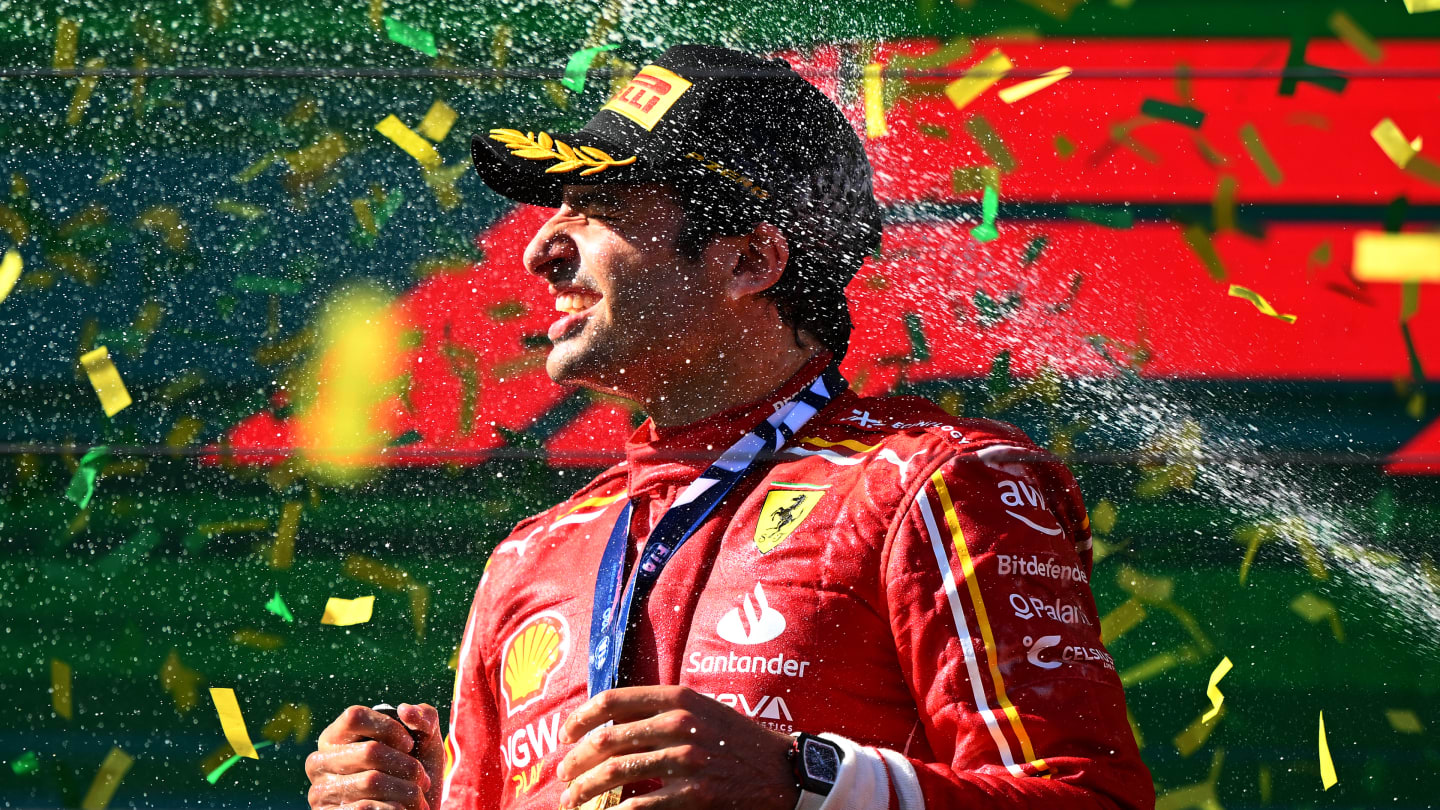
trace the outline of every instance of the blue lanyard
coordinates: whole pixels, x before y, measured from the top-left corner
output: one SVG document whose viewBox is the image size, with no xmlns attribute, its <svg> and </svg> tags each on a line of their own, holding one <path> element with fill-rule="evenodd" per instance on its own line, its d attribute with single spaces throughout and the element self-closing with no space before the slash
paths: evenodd
<svg viewBox="0 0 1440 810">
<path fill-rule="evenodd" d="M 705 522 L 735 485 L 756 467 L 765 451 L 778 452 L 813 416 L 848 386 L 833 364 L 806 387 L 728 449 L 676 498 L 649 535 L 628 585 L 622 586 L 633 502 L 627 503 L 618 517 L 606 545 L 597 574 L 590 629 L 588 687 L 591 697 L 618 685 L 625 636 L 635 604 L 643 606 L 662 571 L 686 540 Z"/>
</svg>

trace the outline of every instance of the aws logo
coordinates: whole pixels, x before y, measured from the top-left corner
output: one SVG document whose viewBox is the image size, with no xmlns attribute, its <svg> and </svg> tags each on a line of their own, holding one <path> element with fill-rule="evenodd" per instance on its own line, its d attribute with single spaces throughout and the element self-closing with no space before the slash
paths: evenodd
<svg viewBox="0 0 1440 810">
<path fill-rule="evenodd" d="M 553 674 L 564 663 L 569 651 L 569 630 L 565 619 L 557 613 L 546 611 L 537 614 L 507 639 L 502 648 L 501 672 L 502 676 L 501 691 L 509 717 L 541 699 Z"/>
<path fill-rule="evenodd" d="M 1006 506 L 1038 508 L 1051 522 L 1055 520 L 1048 507 L 1040 490 L 1030 486 L 1023 480 L 1007 480 L 1002 481 L 997 485 L 1001 495 L 1001 502 Z M 1059 536 L 1063 531 L 1058 525 L 1050 526 L 1041 525 L 1019 513 L 1010 509 L 1005 509 L 1007 514 L 1029 527 L 1046 535 Z"/>
</svg>

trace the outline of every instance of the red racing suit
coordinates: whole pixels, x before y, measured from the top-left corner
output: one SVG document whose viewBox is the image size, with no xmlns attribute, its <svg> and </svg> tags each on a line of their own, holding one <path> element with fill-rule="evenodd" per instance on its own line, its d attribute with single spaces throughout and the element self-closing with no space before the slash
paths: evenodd
<svg viewBox="0 0 1440 810">
<path fill-rule="evenodd" d="M 775 461 L 761 462 L 665 567 L 625 645 L 633 663 L 623 683 L 687 685 L 778 731 L 826 732 L 846 749 L 845 771 L 825 807 L 950 808 L 1152 808 L 1155 794 L 1128 723 L 1121 684 L 1100 639 L 1099 619 L 1088 582 L 1092 562 L 1087 513 L 1070 472 L 1011 425 L 953 417 L 919 397 L 861 398 L 846 392 L 810 420 Z M 635 502 L 630 560 L 674 498 L 724 450 L 820 372 L 823 359 L 766 399 L 676 430 L 643 425 L 626 445 L 626 457 L 566 501 L 521 523 L 495 548 L 483 574 L 459 653 L 442 809 L 556 808 L 562 788 L 554 769 L 566 751 L 557 738 L 563 720 L 587 698 L 587 655 L 595 573 L 609 533 L 627 498 Z"/>
</svg>

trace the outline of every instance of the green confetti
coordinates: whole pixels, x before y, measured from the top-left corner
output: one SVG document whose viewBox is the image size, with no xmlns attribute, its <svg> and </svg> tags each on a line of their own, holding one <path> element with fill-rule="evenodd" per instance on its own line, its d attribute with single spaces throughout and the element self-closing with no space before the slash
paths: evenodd
<svg viewBox="0 0 1440 810">
<path fill-rule="evenodd" d="M 917 362 L 924 362 L 929 360 L 931 356 L 927 340 L 925 336 L 921 317 L 918 313 L 906 312 L 903 316 L 911 346 L 910 359 Z"/>
<path fill-rule="evenodd" d="M 1279 95 L 1290 96 L 1294 95 L 1299 82 L 1308 82 L 1335 93 L 1343 93 L 1348 80 L 1337 71 L 1308 64 L 1305 60 L 1309 37 L 1303 33 L 1292 36 L 1290 49 L 1286 64 L 1287 74 L 1281 81 L 1278 91 Z M 1310 75 L 1302 76 L 1291 74 L 1305 72 Z"/>
<path fill-rule="evenodd" d="M 234 754 L 222 764 L 207 774 L 206 779 L 210 784 L 214 785 L 222 775 L 243 758 L 238 754 Z M 273 744 L 270 740 L 266 740 L 255 744 L 254 747 L 257 750 Z"/>
<path fill-rule="evenodd" d="M 389 442 L 387 446 L 394 447 L 400 447 L 416 443 L 423 440 L 422 434 L 417 430 L 412 429 L 396 437 Z"/>
<path fill-rule="evenodd" d="M 293 622 L 294 618 L 277 589 L 272 598 L 266 603 L 265 608 L 269 611 L 280 617 L 287 622 Z"/>
<path fill-rule="evenodd" d="M 1142 114 L 1180 124 L 1195 129 L 1200 129 L 1206 113 L 1193 107 L 1174 104 L 1154 99 L 1147 99 L 1142 102 L 1141 109 Z"/>
<path fill-rule="evenodd" d="M 998 300 L 978 288 L 973 297 L 974 304 L 979 314 L 979 320 L 982 328 L 988 328 L 1008 318 L 1017 312 L 1023 303 L 1020 292 L 1012 292 L 1003 300 Z"/>
<path fill-rule="evenodd" d="M 95 488 L 95 481 L 99 471 L 99 465 L 109 454 L 108 446 L 101 445 L 91 449 L 83 456 L 71 480 L 66 493 L 67 499 L 79 505 L 81 509 L 87 508 L 94 494 Z"/>
<path fill-rule="evenodd" d="M 1081 205 L 1068 205 L 1066 211 L 1070 217 L 1117 229 L 1127 229 L 1133 226 L 1133 212 L 1127 208 L 1111 208 L 1099 206 Z"/>
<path fill-rule="evenodd" d="M 587 74 L 595 58 L 601 53 L 615 49 L 619 45 L 612 44 L 581 49 L 572 54 L 567 63 L 561 84 L 565 87 L 578 94 L 583 93 Z"/>
<path fill-rule="evenodd" d="M 393 41 L 424 53 L 432 57 L 438 56 L 438 52 L 433 35 L 422 29 L 413 27 L 391 17 L 387 16 L 383 18 L 388 37 Z"/>
<path fill-rule="evenodd" d="M 1409 210 L 1408 198 L 1403 195 L 1391 201 L 1386 208 L 1382 226 L 1384 231 L 1391 233 L 1400 233 Z"/>
<path fill-rule="evenodd" d="M 1022 259 L 1022 266 L 1028 266 L 1034 263 L 1039 257 L 1048 243 L 1048 238 L 1044 236 L 1037 236 L 1028 244 Z"/>
<path fill-rule="evenodd" d="M 288 295 L 296 294 L 302 291 L 302 285 L 296 281 L 252 275 L 242 275 L 235 279 L 233 285 L 237 291 L 253 293 L 258 292 Z"/>
<path fill-rule="evenodd" d="M 39 762 L 37 754 L 32 751 L 24 754 L 10 763 L 13 773 L 17 775 L 26 775 L 35 772 L 39 767 Z"/>
<path fill-rule="evenodd" d="M 145 557 L 162 542 L 162 536 L 155 529 L 148 528 L 142 529 L 103 558 L 96 566 L 97 570 L 111 576 L 118 574 L 131 565 L 142 562 Z"/>
<path fill-rule="evenodd" d="M 992 187 L 998 190 L 1000 186 L 1000 172 L 998 167 L 983 165 L 960 167 L 952 170 L 952 188 L 955 194 L 960 195 L 983 190 L 988 187 Z"/>
<path fill-rule="evenodd" d="M 1002 350 L 993 358 L 991 367 L 987 376 L 986 385 L 992 398 L 1008 390 L 1011 386 L 1011 355 L 1009 350 Z"/>
<path fill-rule="evenodd" d="M 919 132 L 925 136 L 941 140 L 949 140 L 950 133 L 947 127 L 921 122 L 917 122 L 916 127 Z"/>
<path fill-rule="evenodd" d="M 998 238 L 998 231 L 994 223 L 998 209 L 998 194 L 993 186 L 986 186 L 982 202 L 982 223 L 971 230 L 970 235 L 979 242 L 987 242 Z"/>
<path fill-rule="evenodd" d="M 1401 330 L 1411 369 L 1412 376 L 1416 384 L 1421 386 L 1425 385 L 1425 376 L 1421 362 L 1415 347 L 1408 323 L 1401 323 Z"/>
<path fill-rule="evenodd" d="M 1018 168 L 1018 164 L 1003 140 L 987 119 L 981 115 L 975 114 L 966 121 L 966 129 L 985 153 L 1003 173 L 1012 173 Z"/>
</svg>

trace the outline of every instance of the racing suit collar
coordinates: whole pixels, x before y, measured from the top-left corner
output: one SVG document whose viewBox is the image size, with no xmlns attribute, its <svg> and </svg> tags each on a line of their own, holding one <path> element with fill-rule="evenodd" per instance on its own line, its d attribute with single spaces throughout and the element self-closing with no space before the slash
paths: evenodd
<svg viewBox="0 0 1440 810">
<path fill-rule="evenodd" d="M 808 362 L 783 385 L 765 397 L 710 416 L 689 425 L 658 427 L 649 418 L 628 438 L 625 449 L 628 472 L 628 491 L 632 499 L 650 497 L 658 493 L 661 488 L 687 485 L 702 472 L 727 448 L 775 411 L 775 407 L 796 394 L 822 372 L 834 356 L 823 351 Z"/>
</svg>

